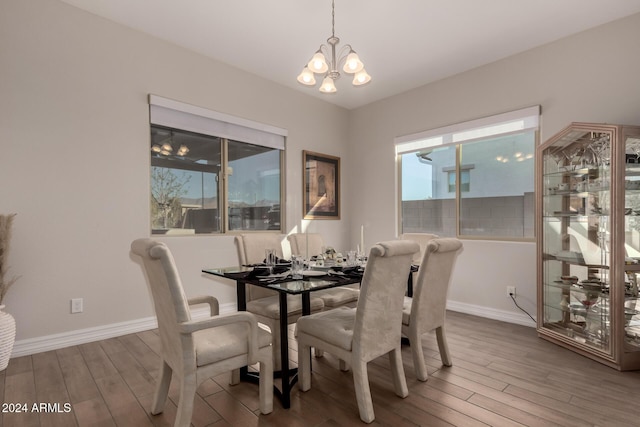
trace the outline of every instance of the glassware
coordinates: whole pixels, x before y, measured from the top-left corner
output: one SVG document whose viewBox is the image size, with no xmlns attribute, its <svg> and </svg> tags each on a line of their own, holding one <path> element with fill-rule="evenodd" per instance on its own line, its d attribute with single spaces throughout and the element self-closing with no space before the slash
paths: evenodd
<svg viewBox="0 0 640 427">
<path fill-rule="evenodd" d="M 357 255 L 356 251 L 352 250 L 351 250 L 347 252 L 347 266 L 355 266 L 357 263 Z"/>
<path fill-rule="evenodd" d="M 269 271 L 269 274 L 273 274 L 274 268 L 276 264 L 276 253 L 275 249 L 266 249 L 265 252 L 265 264 Z"/>
<path fill-rule="evenodd" d="M 299 280 L 303 278 L 303 273 L 305 261 L 305 257 L 298 255 L 292 255 L 291 262 L 292 260 L 292 265 L 291 269 L 292 279 Z"/>
</svg>

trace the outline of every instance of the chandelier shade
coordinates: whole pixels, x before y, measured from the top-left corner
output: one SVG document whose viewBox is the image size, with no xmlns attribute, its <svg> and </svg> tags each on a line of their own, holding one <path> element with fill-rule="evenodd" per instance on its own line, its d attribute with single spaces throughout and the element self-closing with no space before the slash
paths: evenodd
<svg viewBox="0 0 640 427">
<path fill-rule="evenodd" d="M 326 76 L 328 77 L 325 77 L 319 90 L 324 93 L 333 93 L 337 92 L 337 88 L 335 86 L 334 81 L 330 76 Z"/>
<path fill-rule="evenodd" d="M 315 85 L 316 83 L 315 76 L 313 72 L 307 67 L 309 66 L 305 66 L 304 68 L 297 78 L 298 82 L 299 82 L 305 85 Z"/>
<path fill-rule="evenodd" d="M 332 0 L 332 35 L 327 40 L 328 46 L 323 44 L 318 49 L 296 79 L 302 84 L 308 86 L 315 86 L 316 83 L 315 74 L 323 75 L 322 83 L 319 89 L 321 93 L 333 93 L 338 92 L 334 82 L 340 77 L 339 67 L 342 65 L 342 71 L 348 74 L 353 74 L 354 78 L 352 82 L 353 86 L 361 86 L 371 82 L 371 77 L 366 71 L 363 63 L 357 54 L 349 44 L 345 45 L 336 54 L 336 48 L 340 41 L 335 35 L 335 0 Z"/>
<path fill-rule="evenodd" d="M 347 73 L 357 73 L 364 69 L 364 64 L 360 60 L 357 54 L 352 50 L 347 57 L 344 66 L 343 70 Z"/>
<path fill-rule="evenodd" d="M 329 68 L 326 59 L 320 49 L 314 55 L 307 65 L 308 68 L 315 73 L 321 74 L 327 72 Z"/>
<path fill-rule="evenodd" d="M 355 74 L 352 84 L 356 86 L 360 86 L 366 84 L 371 80 L 371 76 L 368 74 L 364 68 L 363 67 L 360 71 Z"/>
</svg>

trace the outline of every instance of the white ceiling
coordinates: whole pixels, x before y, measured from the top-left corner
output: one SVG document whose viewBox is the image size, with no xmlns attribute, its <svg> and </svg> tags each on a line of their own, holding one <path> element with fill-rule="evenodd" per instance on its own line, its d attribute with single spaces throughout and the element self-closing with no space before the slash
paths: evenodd
<svg viewBox="0 0 640 427">
<path fill-rule="evenodd" d="M 286 86 L 349 109 L 355 108 L 500 59 L 605 23 L 640 12 L 640 0 L 336 0 L 335 33 L 341 40 L 339 47 L 348 43 L 357 51 L 373 80 L 367 85 L 354 88 L 345 74 L 336 83 L 338 93 L 330 95 L 320 94 L 317 88 L 305 87 L 296 81 L 297 75 L 316 50 L 331 34 L 331 0 L 61 0 L 67 3 L 108 19 L 163 39 Z"/>
</svg>

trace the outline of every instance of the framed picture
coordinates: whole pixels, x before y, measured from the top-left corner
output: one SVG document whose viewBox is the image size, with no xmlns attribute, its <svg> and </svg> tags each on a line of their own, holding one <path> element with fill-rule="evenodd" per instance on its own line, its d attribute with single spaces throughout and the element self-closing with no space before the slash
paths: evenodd
<svg viewBox="0 0 640 427">
<path fill-rule="evenodd" d="M 322 154 L 307 151 L 303 151 L 303 219 L 340 219 L 340 158 Z"/>
</svg>

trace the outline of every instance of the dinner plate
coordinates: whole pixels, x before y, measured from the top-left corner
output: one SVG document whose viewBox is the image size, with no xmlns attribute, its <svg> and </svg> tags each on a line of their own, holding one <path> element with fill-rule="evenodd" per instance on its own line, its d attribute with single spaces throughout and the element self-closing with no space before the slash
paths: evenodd
<svg viewBox="0 0 640 427">
<path fill-rule="evenodd" d="M 311 270 L 306 270 L 301 273 L 303 274 L 301 275 L 310 277 L 315 276 L 323 276 L 327 275 L 327 272 L 323 271 Z"/>
</svg>

